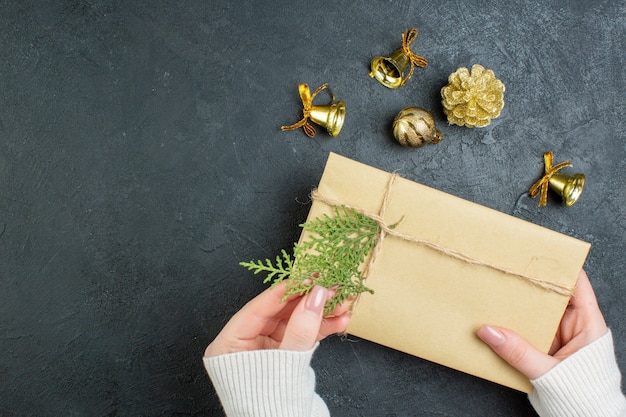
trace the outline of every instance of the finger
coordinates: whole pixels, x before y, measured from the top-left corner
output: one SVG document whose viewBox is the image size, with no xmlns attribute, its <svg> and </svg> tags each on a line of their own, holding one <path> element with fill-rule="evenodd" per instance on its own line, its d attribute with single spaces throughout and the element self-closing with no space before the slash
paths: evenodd
<svg viewBox="0 0 626 417">
<path fill-rule="evenodd" d="M 485 325 L 480 328 L 477 333 L 480 338 L 497 354 L 508 363 L 530 379 L 535 379 L 544 374 L 558 364 L 559 360 L 538 350 L 517 334 L 509 330 L 501 328 Z"/>
<path fill-rule="evenodd" d="M 266 334 L 272 326 L 275 326 L 277 321 L 284 317 L 288 317 L 290 313 L 295 307 L 298 301 L 299 296 L 291 296 L 286 300 L 284 299 L 287 288 L 287 283 L 281 282 L 275 286 L 267 289 L 250 301 L 234 315 L 224 328 L 229 334 L 233 334 L 242 339 L 253 338 L 261 334 Z"/>
<path fill-rule="evenodd" d="M 345 313 L 340 316 L 335 316 L 331 318 L 323 318 L 316 340 L 316 341 L 320 341 L 331 335 L 345 332 L 349 324 L 351 313 Z M 284 339 L 285 332 L 287 327 L 287 322 L 281 321 L 269 336 L 274 340 L 280 341 Z"/>
<path fill-rule="evenodd" d="M 581 317 L 584 317 L 587 329 L 592 337 L 599 337 L 605 334 L 607 330 L 606 324 L 590 281 L 585 271 L 581 270 L 579 274 L 577 283 L 574 294 L 570 301 L 568 308 L 568 312 L 573 310 L 578 312 Z"/>
<path fill-rule="evenodd" d="M 349 301 L 346 301 L 344 304 L 338 307 L 328 316 L 323 317 L 318 336 L 316 341 L 319 341 L 333 334 L 345 332 L 352 314 L 349 310 Z M 268 332 L 262 334 L 270 336 L 275 340 L 282 340 L 283 338 L 288 324 L 286 320 L 280 320 L 273 329 L 268 329 Z M 285 312 L 281 312 L 282 315 Z"/>
<path fill-rule="evenodd" d="M 289 320 L 300 299 L 295 299 L 287 302 L 290 304 L 277 314 L 275 318 L 279 320 L 273 320 L 268 322 L 266 328 L 259 334 L 266 336 L 268 336 L 275 340 L 282 341 Z M 351 300 L 346 300 L 344 303 L 338 306 L 328 315 L 324 314 L 324 319 L 321 326 L 324 327 L 329 319 L 344 315 L 350 308 Z M 337 293 L 333 288 L 328 289 L 328 296 L 327 300 L 329 300 Z M 318 338 L 319 341 L 331 333 L 326 332 L 324 336 Z"/>
<path fill-rule="evenodd" d="M 299 351 L 305 351 L 311 349 L 316 342 L 321 326 L 324 306 L 330 295 L 327 289 L 319 286 L 315 286 L 304 299 L 302 299 L 294 310 L 287 324 L 282 341 L 280 345 L 280 349 Z"/>
<path fill-rule="evenodd" d="M 318 337 L 318 341 L 323 339 L 330 335 L 345 332 L 353 312 L 350 309 L 353 300 L 349 299 L 342 304 L 335 308 L 330 314 L 325 316 L 322 322 Z"/>
<path fill-rule="evenodd" d="M 339 305 L 331 312 L 324 317 L 326 318 L 330 318 L 340 316 L 344 314 L 349 310 L 350 310 L 351 304 L 353 303 L 353 299 L 349 298 Z M 333 290 L 330 290 L 331 294 L 331 296 L 335 294 L 334 293 Z"/>
<path fill-rule="evenodd" d="M 349 323 L 351 314 L 349 311 L 344 314 L 330 318 L 325 318 L 323 321 L 319 331 L 317 340 L 320 341 L 325 338 L 331 335 L 345 332 Z"/>
<path fill-rule="evenodd" d="M 588 323 L 588 327 L 596 337 L 602 336 L 607 330 L 606 324 L 590 281 L 585 271 L 581 270 L 579 274 L 577 284 L 574 292 L 574 296 L 571 299 L 567 310 L 578 310 L 582 312 Z"/>
<path fill-rule="evenodd" d="M 347 299 L 342 304 L 337 306 L 331 313 L 322 315 L 323 317 L 318 335 L 316 340 L 320 341 L 333 334 L 345 332 L 352 314 L 350 307 L 353 301 L 352 299 Z M 328 290 L 327 302 L 333 298 L 336 294 L 336 290 L 332 288 Z"/>
<path fill-rule="evenodd" d="M 552 346 L 551 353 L 558 358 L 564 358 L 605 335 L 608 330 L 605 320 L 600 309 L 591 284 L 585 271 L 581 270 L 576 287 L 575 292 L 565 312 L 557 333 L 559 343 Z"/>
<path fill-rule="evenodd" d="M 588 277 L 585 271 L 581 270 L 579 274 L 573 296 L 570 302 L 570 306 L 574 306 L 575 307 L 580 306 L 597 305 L 597 302 L 595 294 Z"/>
</svg>

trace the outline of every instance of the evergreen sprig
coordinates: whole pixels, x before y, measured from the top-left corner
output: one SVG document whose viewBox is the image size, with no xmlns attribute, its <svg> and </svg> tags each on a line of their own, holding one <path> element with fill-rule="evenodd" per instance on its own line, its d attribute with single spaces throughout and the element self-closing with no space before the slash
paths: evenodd
<svg viewBox="0 0 626 417">
<path fill-rule="evenodd" d="M 373 220 L 353 210 L 342 207 L 335 207 L 335 215 L 332 217 L 326 214 L 321 217 L 300 225 L 305 230 L 310 232 L 308 239 L 294 245 L 293 257 L 283 249 L 273 262 L 269 259 L 239 263 L 256 274 L 263 272 L 267 274 L 264 283 L 272 281 L 272 286 L 287 279 L 287 291 L 285 297 L 295 294 L 305 295 L 316 285 L 335 289 L 335 296 L 326 303 L 324 313 L 328 315 L 349 298 L 364 292 L 374 292 L 364 284 L 365 279 L 359 268 L 375 245 L 380 226 Z"/>
</svg>

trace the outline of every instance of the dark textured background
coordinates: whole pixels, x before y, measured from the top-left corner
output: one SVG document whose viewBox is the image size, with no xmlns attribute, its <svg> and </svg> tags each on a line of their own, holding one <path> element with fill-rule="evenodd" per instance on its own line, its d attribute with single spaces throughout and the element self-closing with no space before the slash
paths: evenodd
<svg viewBox="0 0 626 417">
<path fill-rule="evenodd" d="M 1 0 L 0 5 L 0 377 L 0 416 L 221 416 L 222 410 L 201 365 L 202 350 L 239 306 L 265 288 L 257 278 L 236 265 L 242 260 L 271 256 L 294 242 L 308 210 L 307 195 L 319 180 L 329 150 L 546 227 L 593 243 L 586 266 L 609 324 L 613 330 L 621 369 L 626 371 L 625 186 L 624 64 L 625 10 L 624 1 L 333 1 L 205 1 Z M 322 344 L 314 360 L 319 390 L 335 416 L 530 416 L 535 414 L 520 393 L 367 342 L 347 343 L 333 337 Z M 438 93 L 452 71 L 476 63 L 492 69 L 506 85 L 504 113 L 483 130 L 446 125 Z M 296 86 L 304 81 L 314 89 L 326 81 L 349 108 L 345 124 L 337 139 L 320 130 L 313 140 L 301 131 L 281 132 L 279 126 L 297 121 L 302 113 Z M 540 208 L 525 192 L 543 172 L 542 152 L 554 150 L 556 162 L 573 161 L 567 172 L 585 172 L 588 182 L 579 202 L 567 209 L 552 193 L 547 207 Z M 403 88 L 389 91 L 368 76 L 370 59 L 398 49 L 403 31 L 414 26 L 421 32 L 412 49 L 430 60 Z M 404 149 L 393 141 L 389 125 L 400 108 L 418 105 L 432 112 L 445 141 L 418 149 Z"/>
</svg>

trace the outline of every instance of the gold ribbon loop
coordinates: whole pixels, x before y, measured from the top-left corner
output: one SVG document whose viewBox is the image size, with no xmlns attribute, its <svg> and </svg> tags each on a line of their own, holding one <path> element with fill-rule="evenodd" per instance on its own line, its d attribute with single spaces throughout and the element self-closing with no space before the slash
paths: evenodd
<svg viewBox="0 0 626 417">
<path fill-rule="evenodd" d="M 294 130 L 302 127 L 306 135 L 310 137 L 314 137 L 316 133 L 315 128 L 309 122 L 310 113 L 313 100 L 317 94 L 328 87 L 328 83 L 326 83 L 316 89 L 311 95 L 308 84 L 299 84 L 299 92 L 303 107 L 303 118 L 298 122 L 289 126 L 281 126 L 281 130 Z"/>
<path fill-rule="evenodd" d="M 547 197 L 550 179 L 555 173 L 563 168 L 572 166 L 572 162 L 563 162 L 558 164 L 553 167 L 552 165 L 553 161 L 553 153 L 550 151 L 544 153 L 545 173 L 543 177 L 532 185 L 529 191 L 529 195 L 533 198 L 537 196 L 541 191 L 539 206 L 545 206 L 547 203 Z"/>
<path fill-rule="evenodd" d="M 418 33 L 417 29 L 407 30 L 402 35 L 403 42 L 402 43 L 402 49 L 405 55 L 407 55 L 411 64 L 410 70 L 406 78 L 403 80 L 401 85 L 404 85 L 411 77 L 414 71 L 414 66 L 424 67 L 428 65 L 427 59 L 421 56 L 417 55 L 412 52 L 410 48 L 410 44 L 417 38 Z"/>
</svg>

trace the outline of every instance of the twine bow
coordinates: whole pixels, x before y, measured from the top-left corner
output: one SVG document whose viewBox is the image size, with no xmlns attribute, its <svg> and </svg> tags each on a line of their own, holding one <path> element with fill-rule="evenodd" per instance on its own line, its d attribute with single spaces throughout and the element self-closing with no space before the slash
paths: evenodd
<svg viewBox="0 0 626 417">
<path fill-rule="evenodd" d="M 328 87 L 328 83 L 326 83 L 316 89 L 311 95 L 309 87 L 307 84 L 299 84 L 299 92 L 303 105 L 303 118 L 298 122 L 289 126 L 281 126 L 281 130 L 294 130 L 302 127 L 307 136 L 314 137 L 316 133 L 315 128 L 309 122 L 310 113 L 313 100 L 317 94 Z"/>
<path fill-rule="evenodd" d="M 539 206 L 545 206 L 547 203 L 547 197 L 550 179 L 556 172 L 565 167 L 573 166 L 571 162 L 563 162 L 558 164 L 553 167 L 552 165 L 553 161 L 553 153 L 550 151 L 544 153 L 545 173 L 543 177 L 530 187 L 529 193 L 532 198 L 536 197 L 539 192 L 541 192 Z"/>
<path fill-rule="evenodd" d="M 414 71 L 414 66 L 424 67 L 428 65 L 427 59 L 421 56 L 417 55 L 412 52 L 410 48 L 410 44 L 417 38 L 418 33 L 417 29 L 407 30 L 402 35 L 403 42 L 402 43 L 402 50 L 405 55 L 407 55 L 411 64 L 410 70 L 406 78 L 403 80 L 401 85 L 404 85 L 411 77 Z"/>
</svg>

